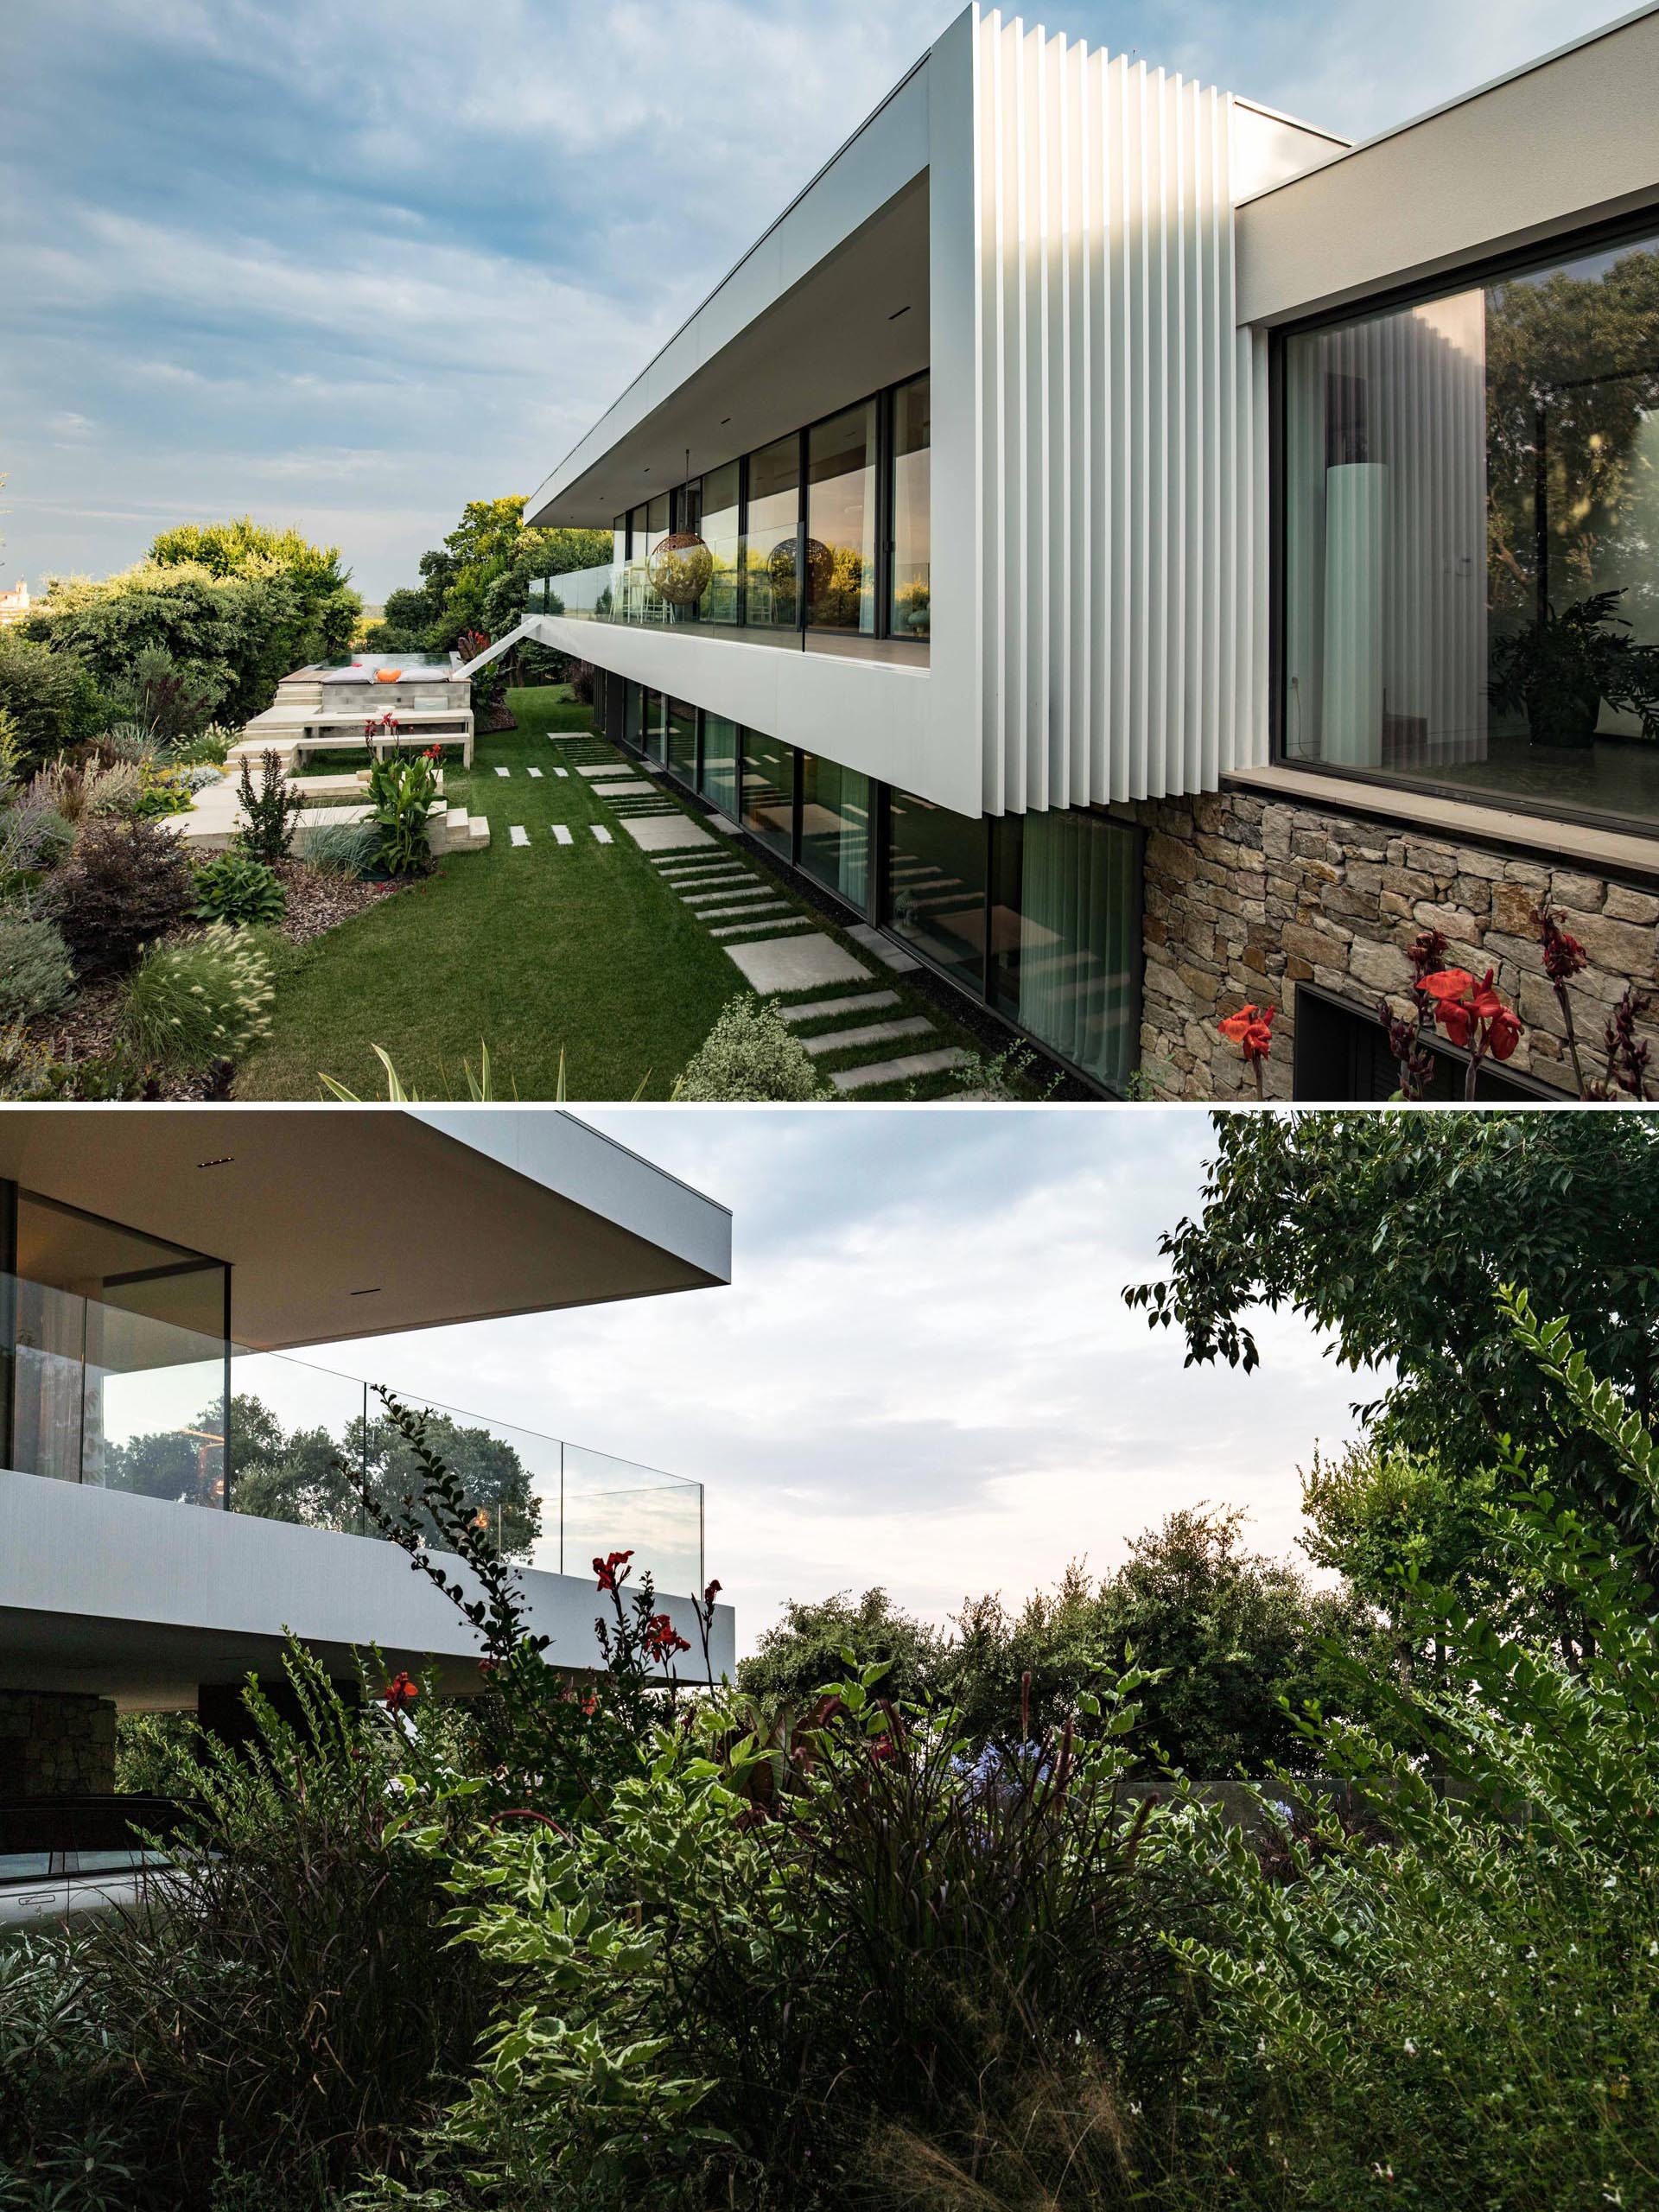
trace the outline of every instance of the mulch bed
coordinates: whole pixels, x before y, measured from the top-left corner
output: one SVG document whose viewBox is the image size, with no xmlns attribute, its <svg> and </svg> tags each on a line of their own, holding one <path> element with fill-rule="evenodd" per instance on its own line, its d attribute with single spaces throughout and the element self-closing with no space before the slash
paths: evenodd
<svg viewBox="0 0 1659 2212">
<path fill-rule="evenodd" d="M 291 859 L 276 864 L 274 869 L 288 895 L 288 909 L 276 933 L 296 945 L 308 942 L 368 908 L 407 888 L 411 879 L 371 881 L 334 876 Z M 53 1059 L 79 1061 L 111 1054 L 121 1042 L 120 1015 L 127 977 L 114 977 L 83 984 L 67 1008 L 31 1031 L 31 1041 L 43 1046 Z M 220 1094 L 212 1074 L 156 1071 L 154 1096 L 163 1100 L 191 1101 Z M 163 942 L 178 943 L 199 933 L 201 925 L 186 920 L 166 933 Z"/>
</svg>

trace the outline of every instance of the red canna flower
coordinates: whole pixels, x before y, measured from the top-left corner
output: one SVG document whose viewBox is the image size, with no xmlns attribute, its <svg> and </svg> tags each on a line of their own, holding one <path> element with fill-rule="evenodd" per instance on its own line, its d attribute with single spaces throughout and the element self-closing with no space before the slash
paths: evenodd
<svg viewBox="0 0 1659 2212">
<path fill-rule="evenodd" d="M 400 1671 L 388 1683 L 384 1694 L 384 1701 L 388 1711 L 394 1713 L 401 1713 L 412 1707 L 419 1694 L 418 1686 L 406 1672 Z"/>
<path fill-rule="evenodd" d="M 1466 970 L 1450 969 L 1424 976 L 1420 988 L 1433 1004 L 1434 1018 L 1452 1044 L 1468 1050 L 1471 1056 L 1465 1096 L 1472 1098 L 1478 1069 L 1486 1057 L 1505 1061 L 1512 1055 L 1522 1035 L 1522 1024 L 1495 988 L 1495 970 L 1489 969 L 1478 983 Z"/>
<path fill-rule="evenodd" d="M 1277 1008 L 1246 1003 L 1233 1014 L 1217 1022 L 1221 1034 L 1240 1047 L 1243 1058 L 1254 1075 L 1259 1096 L 1265 1095 L 1263 1067 L 1272 1048 L 1272 1024 Z"/>
<path fill-rule="evenodd" d="M 634 1554 L 631 1550 L 613 1551 L 602 1560 L 595 1555 L 592 1562 L 601 1592 L 615 1592 L 619 1586 L 619 1570 L 624 1568 Z"/>
<path fill-rule="evenodd" d="M 704 1610 L 712 1611 L 715 1599 L 723 1586 L 718 1580 L 711 1580 L 706 1587 L 704 1594 Z"/>
<path fill-rule="evenodd" d="M 648 1656 L 659 1662 L 664 1662 L 676 1653 L 690 1650 L 690 1643 L 675 1630 L 671 1617 L 664 1612 L 651 1617 L 643 1632 L 643 1640 Z"/>
</svg>

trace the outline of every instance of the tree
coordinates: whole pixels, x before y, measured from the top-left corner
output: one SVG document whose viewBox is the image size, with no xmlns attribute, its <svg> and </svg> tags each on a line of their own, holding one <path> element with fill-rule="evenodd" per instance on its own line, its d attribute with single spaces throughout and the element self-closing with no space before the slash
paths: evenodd
<svg viewBox="0 0 1659 2212">
<path fill-rule="evenodd" d="M 1036 1593 L 1012 1617 L 993 1598 L 964 1608 L 952 1672 L 970 1734 L 1004 1740 L 1061 1724 L 1091 1684 L 1122 1669 L 1131 1653 L 1135 1666 L 1162 1675 L 1136 1693 L 1141 1715 L 1131 1743 L 1148 1759 L 1157 1751 L 1193 1777 L 1218 1780 L 1241 1770 L 1259 1777 L 1272 1764 L 1301 1767 L 1310 1755 L 1294 1719 L 1310 1700 L 1325 1703 L 1338 1677 L 1333 1656 L 1370 1637 L 1368 1611 L 1352 1594 L 1314 1590 L 1293 1565 L 1246 1549 L 1240 1510 L 1179 1510 L 1135 1540 L 1117 1572 L 1094 1584 L 1075 1562 L 1052 1593 Z"/>
<path fill-rule="evenodd" d="M 882 1678 L 883 1693 L 908 1702 L 927 1703 L 937 1695 L 947 1646 L 944 1637 L 893 1605 L 885 1590 L 874 1586 L 855 1603 L 843 1592 L 816 1602 L 786 1601 L 781 1619 L 761 1636 L 754 1653 L 739 1664 L 740 1688 L 756 1698 L 781 1700 L 798 1709 L 808 1706 L 826 1684 L 840 1680 L 848 1672 L 842 1654 L 851 1652 L 855 1669 L 885 1662 L 889 1670 Z"/>
<path fill-rule="evenodd" d="M 95 737 L 109 719 L 94 675 L 79 652 L 57 652 L 10 628 L 0 631 L 0 710 L 10 717 L 19 741 L 19 766 L 27 771 Z"/>
<path fill-rule="evenodd" d="M 1376 1447 L 1432 1461 L 1465 1502 L 1477 1495 L 1499 1439 L 1510 1434 L 1549 1471 L 1558 1491 L 1637 1548 L 1649 1572 L 1659 1563 L 1659 1508 L 1596 1437 L 1561 1425 L 1551 1395 L 1501 1319 L 1497 1293 L 1505 1283 L 1526 1288 L 1539 1312 L 1565 1319 L 1592 1363 L 1643 1420 L 1653 1416 L 1659 1374 L 1659 1127 L 1643 1115 L 1411 1113 L 1215 1116 L 1217 1155 L 1208 1166 L 1200 1212 L 1160 1238 L 1168 1274 L 1124 1292 L 1154 1325 L 1180 1329 L 1189 1361 L 1257 1365 L 1250 1308 L 1290 1306 L 1332 1334 L 1333 1356 L 1351 1369 L 1395 1367 L 1395 1378 L 1363 1413 Z"/>
<path fill-rule="evenodd" d="M 295 528 L 273 529 L 246 516 L 229 521 L 182 524 L 157 535 L 150 545 L 148 560 L 160 567 L 195 566 L 220 579 L 280 574 L 289 582 L 303 610 L 306 626 L 318 641 L 314 658 L 337 658 L 347 650 L 362 602 L 349 587 L 349 571 L 342 568 L 339 547 L 313 545 Z"/>
</svg>

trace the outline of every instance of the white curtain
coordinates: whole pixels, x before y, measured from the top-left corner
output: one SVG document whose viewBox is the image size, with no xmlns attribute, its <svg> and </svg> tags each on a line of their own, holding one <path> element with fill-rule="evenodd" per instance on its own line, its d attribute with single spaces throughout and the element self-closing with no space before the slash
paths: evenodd
<svg viewBox="0 0 1659 2212">
<path fill-rule="evenodd" d="M 1123 1086 L 1135 1062 L 1135 1007 L 1139 948 L 1138 841 L 1133 830 L 1084 811 L 1030 812 L 1024 816 L 1017 1012 L 1025 1027 L 1080 1067 L 1116 1088 Z"/>
</svg>

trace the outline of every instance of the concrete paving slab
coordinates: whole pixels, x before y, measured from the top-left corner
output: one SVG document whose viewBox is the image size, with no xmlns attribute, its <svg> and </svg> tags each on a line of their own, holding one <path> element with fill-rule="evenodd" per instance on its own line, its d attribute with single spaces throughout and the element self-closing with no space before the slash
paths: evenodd
<svg viewBox="0 0 1659 2212">
<path fill-rule="evenodd" d="M 715 841 L 709 832 L 687 817 L 677 812 L 671 815 L 627 821 L 624 825 L 640 849 L 650 851 L 677 849 L 714 846 Z"/>
<path fill-rule="evenodd" d="M 556 842 L 562 845 L 569 846 L 574 842 L 572 830 L 566 825 L 562 823 L 553 825 L 553 834 Z"/>
<path fill-rule="evenodd" d="M 505 778 L 510 775 L 510 767 L 504 766 L 496 766 L 494 772 L 499 777 Z"/>
<path fill-rule="evenodd" d="M 601 844 L 609 844 L 613 842 L 611 832 L 601 824 L 591 824 L 591 830 L 594 839 Z"/>
<path fill-rule="evenodd" d="M 568 779 L 570 772 L 566 768 L 556 766 L 555 772 L 556 777 Z"/>
<path fill-rule="evenodd" d="M 527 775 L 531 779 L 543 779 L 543 772 L 539 767 L 531 766 L 527 769 Z"/>
<path fill-rule="evenodd" d="M 791 931 L 810 931 L 813 925 L 807 917 L 765 916 L 742 922 L 734 922 L 710 927 L 709 934 L 717 940 L 723 941 L 741 937 L 751 939 L 759 935 L 768 935 L 775 938 L 779 932 Z"/>
<path fill-rule="evenodd" d="M 838 942 L 815 930 L 804 936 L 750 941 L 725 947 L 752 988 L 762 995 L 870 979 L 870 971 Z"/>
<path fill-rule="evenodd" d="M 636 772 L 624 764 L 608 760 L 608 762 L 578 764 L 578 772 L 588 778 L 618 777 L 624 774 Z"/>
<path fill-rule="evenodd" d="M 880 990 L 874 992 L 837 996 L 779 1008 L 780 1017 L 788 1025 L 835 1014 L 871 1011 L 899 1003 L 897 993 L 890 990 Z"/>
<path fill-rule="evenodd" d="M 785 900 L 760 899 L 725 904 L 697 910 L 696 917 L 700 921 L 708 922 L 769 914 L 775 918 L 782 918 L 788 910 Z"/>
<path fill-rule="evenodd" d="M 527 846 L 530 842 L 528 832 L 523 826 L 514 824 L 510 826 L 510 841 L 512 846 Z"/>
<path fill-rule="evenodd" d="M 923 1052 L 832 1072 L 830 1079 L 837 1090 L 846 1093 L 895 1082 L 912 1080 L 964 1064 L 969 1056 L 963 1049 L 954 1047 Z"/>
<path fill-rule="evenodd" d="M 918 969 L 920 963 L 917 958 L 896 946 L 878 929 L 868 924 L 857 924 L 848 926 L 847 933 L 894 972 L 908 972 Z"/>
<path fill-rule="evenodd" d="M 868 1023 L 802 1040 L 808 1054 L 816 1057 L 854 1046 L 883 1044 L 904 1037 L 931 1033 L 932 1025 L 925 1017 L 913 1016 L 881 1022 Z"/>
</svg>

